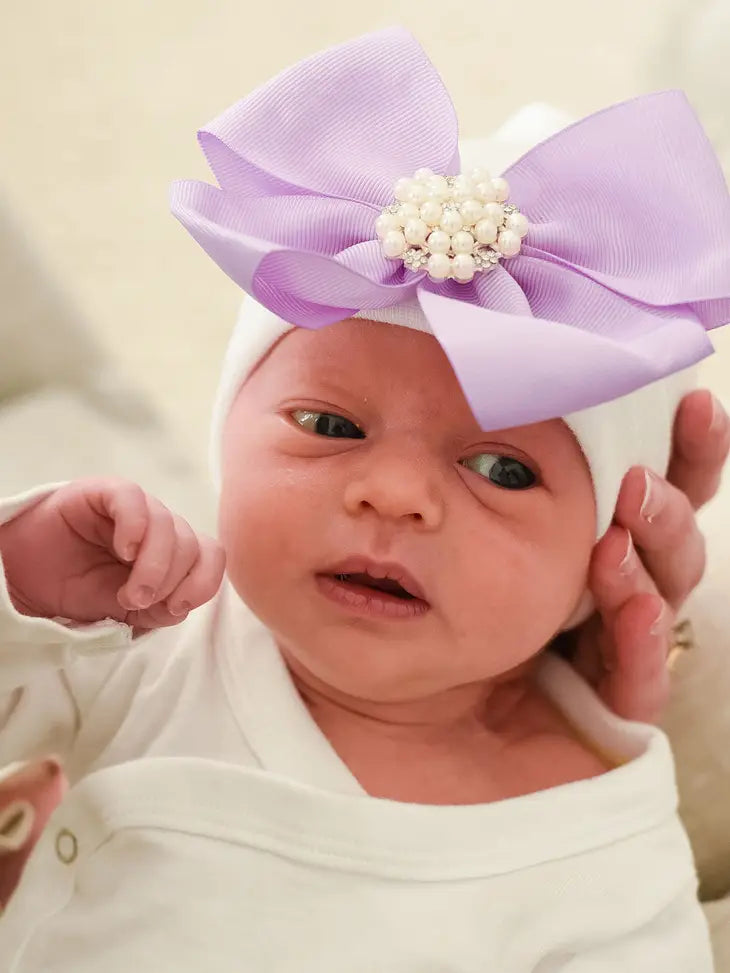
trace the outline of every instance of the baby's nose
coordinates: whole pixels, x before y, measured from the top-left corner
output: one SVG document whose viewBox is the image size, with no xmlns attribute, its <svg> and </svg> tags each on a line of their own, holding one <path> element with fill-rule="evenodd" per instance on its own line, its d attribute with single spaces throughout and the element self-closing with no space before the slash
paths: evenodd
<svg viewBox="0 0 730 973">
<path fill-rule="evenodd" d="M 425 464 L 407 464 L 396 459 L 380 460 L 374 459 L 360 474 L 349 481 L 345 487 L 344 504 L 347 511 L 354 516 L 370 511 L 385 519 L 411 522 L 428 529 L 436 529 L 443 520 L 444 499 L 438 486 L 436 473 Z"/>
</svg>

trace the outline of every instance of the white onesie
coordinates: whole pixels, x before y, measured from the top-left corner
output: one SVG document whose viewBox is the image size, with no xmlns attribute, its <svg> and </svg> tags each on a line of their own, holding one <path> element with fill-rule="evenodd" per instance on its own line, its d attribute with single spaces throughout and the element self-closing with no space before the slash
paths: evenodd
<svg viewBox="0 0 730 973">
<path fill-rule="evenodd" d="M 113 622 L 72 629 L 57 622 L 21 616 L 12 609 L 3 579 L 0 589 L 0 763 L 57 753 L 74 785 L 40 840 L 0 925 L 0 970 L 7 973 L 466 973 L 708 973 L 713 970 L 708 931 L 696 894 L 697 879 L 688 840 L 678 818 L 673 764 L 666 736 L 656 728 L 621 720 L 610 713 L 567 664 L 547 654 L 537 676 L 546 694 L 602 749 L 627 761 L 599 777 L 492 804 L 464 806 L 415 805 L 368 797 L 312 720 L 270 635 L 225 583 L 218 596 L 179 626 L 160 630 L 132 643 L 129 627 Z M 0 505 L 0 524 L 39 495 L 37 491 Z"/>
</svg>

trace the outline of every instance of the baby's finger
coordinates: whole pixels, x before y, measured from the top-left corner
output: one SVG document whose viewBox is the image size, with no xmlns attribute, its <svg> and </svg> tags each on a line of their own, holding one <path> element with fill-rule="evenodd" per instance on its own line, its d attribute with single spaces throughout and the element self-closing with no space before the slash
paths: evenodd
<svg viewBox="0 0 730 973">
<path fill-rule="evenodd" d="M 636 467 L 631 469 L 624 479 L 616 508 L 616 521 L 630 530 L 645 566 L 655 582 L 657 590 L 676 610 L 701 580 L 705 567 L 705 540 L 698 526 L 690 501 L 679 489 L 647 470 Z"/>
<path fill-rule="evenodd" d="M 126 562 L 135 561 L 149 524 L 149 512 L 146 493 L 138 484 L 127 481 L 113 481 L 99 494 L 104 511 L 114 524 L 112 542 L 114 553 Z"/>
<path fill-rule="evenodd" d="M 171 614 L 165 603 L 158 601 L 146 609 L 128 612 L 124 619 L 125 623 L 133 628 L 135 637 L 143 635 L 150 631 L 165 627 L 171 627 L 179 624 L 187 618 L 187 613 L 177 616 Z"/>
<path fill-rule="evenodd" d="M 211 537 L 199 536 L 200 547 L 198 559 L 190 572 L 168 599 L 168 608 L 174 616 L 182 615 L 210 600 L 219 589 L 225 569 L 225 554 L 221 545 Z"/>
<path fill-rule="evenodd" d="M 684 397 L 677 412 L 674 428 L 674 447 L 667 478 L 673 485 L 687 496 L 694 509 L 698 509 L 715 495 L 719 486 L 723 468 L 730 450 L 730 419 L 719 400 L 706 389 L 693 391 Z"/>
<path fill-rule="evenodd" d="M 56 495 L 59 510 L 65 522 L 80 536 L 90 542 L 113 552 L 120 560 L 127 561 L 133 560 L 146 531 L 148 522 L 147 496 L 137 484 L 120 478 L 108 477 L 79 479 L 61 488 Z"/>
<path fill-rule="evenodd" d="M 197 561 L 200 551 L 200 543 L 197 535 L 191 526 L 181 516 L 173 515 L 174 526 L 176 537 L 176 541 L 171 561 L 166 574 L 156 591 L 156 601 L 163 604 L 167 598 L 179 585 L 188 574 Z"/>
<path fill-rule="evenodd" d="M 615 656 L 608 671 L 599 683 L 599 693 L 614 712 L 627 719 L 653 723 L 659 718 L 668 701 L 670 689 L 669 671 L 666 664 L 672 614 L 660 597 L 641 594 L 628 599 L 615 615 L 612 626 L 613 641 L 615 645 Z"/>
<path fill-rule="evenodd" d="M 137 557 L 129 577 L 118 593 L 117 598 L 122 607 L 129 610 L 148 609 L 157 599 L 157 592 L 167 573 L 173 557 L 177 538 L 173 516 L 161 502 L 148 496 L 149 523 Z"/>
<path fill-rule="evenodd" d="M 225 554 L 220 544 L 211 538 L 198 535 L 199 555 L 192 569 L 166 603 L 159 600 L 145 610 L 131 611 L 124 619 L 126 623 L 133 627 L 137 636 L 154 629 L 177 625 L 186 618 L 190 611 L 208 601 L 216 592 L 220 586 L 225 568 Z"/>
</svg>

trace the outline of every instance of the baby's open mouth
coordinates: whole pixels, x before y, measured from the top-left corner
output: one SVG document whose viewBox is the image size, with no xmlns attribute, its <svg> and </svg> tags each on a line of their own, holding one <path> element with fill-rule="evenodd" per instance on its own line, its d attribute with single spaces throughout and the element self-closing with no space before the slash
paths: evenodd
<svg viewBox="0 0 730 973">
<path fill-rule="evenodd" d="M 428 612 L 431 607 L 419 582 L 404 565 L 393 562 L 377 562 L 365 556 L 355 555 L 330 564 L 323 572 L 317 574 L 317 579 L 321 592 L 345 608 L 356 613 L 388 619 L 418 618 Z"/>
<path fill-rule="evenodd" d="M 388 578 L 381 578 L 373 577 L 366 573 L 352 573 L 350 574 L 337 574 L 333 576 L 340 582 L 359 587 L 380 591 L 403 600 L 412 600 L 417 597 L 409 591 L 398 581 Z"/>
</svg>

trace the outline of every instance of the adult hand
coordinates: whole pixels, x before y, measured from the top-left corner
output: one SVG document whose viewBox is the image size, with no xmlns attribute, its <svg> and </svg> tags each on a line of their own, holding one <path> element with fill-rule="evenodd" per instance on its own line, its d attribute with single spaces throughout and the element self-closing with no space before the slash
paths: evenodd
<svg viewBox="0 0 730 973">
<path fill-rule="evenodd" d="M 705 567 L 705 544 L 694 513 L 717 493 L 730 446 L 730 420 L 722 406 L 708 390 L 693 390 L 683 398 L 675 420 L 672 456 L 666 480 L 641 467 L 632 468 L 623 480 L 613 524 L 594 549 L 589 582 L 598 609 L 591 618 L 567 637 L 572 640 L 569 653 L 577 669 L 596 687 L 605 702 L 621 717 L 655 723 L 668 702 L 670 685 L 667 659 L 677 611 L 702 578 Z"/>
</svg>

